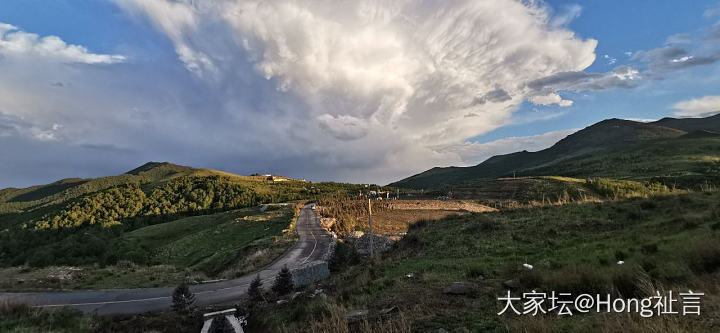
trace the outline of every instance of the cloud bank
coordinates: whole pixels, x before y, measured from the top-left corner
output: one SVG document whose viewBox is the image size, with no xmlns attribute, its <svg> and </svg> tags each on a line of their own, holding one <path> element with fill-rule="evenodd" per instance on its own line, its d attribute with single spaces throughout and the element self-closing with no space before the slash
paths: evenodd
<svg viewBox="0 0 720 333">
<path fill-rule="evenodd" d="M 465 158 L 449 147 L 464 145 L 466 140 L 505 124 L 520 103 L 529 99 L 536 104 L 570 106 L 554 89 L 531 90 L 527 84 L 561 73 L 582 71 L 594 62 L 597 41 L 578 37 L 564 26 L 581 12 L 579 7 L 569 7 L 555 16 L 541 3 L 509 0 L 389 1 L 368 0 L 338 1 L 195 1 L 132 0 L 116 2 L 135 16 L 148 19 L 172 41 L 178 57 L 189 72 L 223 95 L 228 113 L 257 119 L 244 130 L 260 134 L 279 134 L 273 141 L 292 150 L 333 157 L 316 163 L 323 169 L 342 168 L 346 180 L 370 180 L 375 176 L 384 181 L 438 164 L 464 163 Z M 247 83 L 262 81 L 260 101 L 246 98 Z M 274 131 L 271 124 L 283 123 L 281 134 Z"/>
<path fill-rule="evenodd" d="M 568 107 L 574 104 L 565 92 L 634 87 L 685 68 L 714 62 L 717 54 L 712 29 L 702 36 L 675 35 L 659 49 L 632 52 L 607 73 L 585 72 L 595 60 L 596 40 L 579 38 L 567 26 L 583 12 L 578 5 L 553 10 L 540 1 L 490 0 L 401 0 L 271 1 L 241 0 L 118 0 L 114 2 L 144 27 L 147 21 L 174 50 L 171 60 L 155 54 L 145 57 L 95 53 L 81 45 L 70 45 L 58 37 L 42 37 L 9 25 L 0 25 L 0 144 L 8 153 L 0 157 L 2 168 L 0 186 L 71 176 L 96 176 L 123 172 L 152 159 L 242 173 L 263 172 L 319 180 L 386 183 L 435 166 L 476 164 L 494 154 L 545 148 L 572 131 L 558 131 L 530 137 L 510 138 L 482 144 L 467 141 L 498 127 L 541 119 L 515 112 L 522 103 Z M 566 113 L 555 109 L 542 120 Z M 27 181 L 12 175 L 27 175 Z"/>
<path fill-rule="evenodd" d="M 720 96 L 707 96 L 700 98 L 688 100 L 676 103 L 673 108 L 677 110 L 676 115 L 682 117 L 705 117 L 720 113 Z"/>
<path fill-rule="evenodd" d="M 45 60 L 49 60 L 61 62 L 95 64 L 108 64 L 117 63 L 125 61 L 125 57 L 118 55 L 94 54 L 89 52 L 85 47 L 77 45 L 69 45 L 60 38 L 56 36 L 51 36 L 41 37 L 36 34 L 25 32 L 12 25 L 0 22 L 0 55 L 12 57 L 37 57 Z"/>
</svg>

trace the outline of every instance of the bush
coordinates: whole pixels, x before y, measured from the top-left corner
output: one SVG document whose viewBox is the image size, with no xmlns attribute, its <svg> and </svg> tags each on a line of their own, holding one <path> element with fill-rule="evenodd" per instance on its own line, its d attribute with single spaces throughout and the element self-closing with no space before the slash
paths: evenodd
<svg viewBox="0 0 720 333">
<path fill-rule="evenodd" d="M 554 290 L 557 292 L 566 292 L 574 295 L 587 294 L 607 294 L 611 289 L 611 287 L 606 274 L 597 269 L 583 265 L 578 265 L 559 269 L 552 272 L 547 273 L 542 276 L 543 284 L 550 290 Z"/>
<path fill-rule="evenodd" d="M 628 255 L 624 252 L 621 250 L 619 250 L 615 252 L 615 259 L 619 261 L 623 261 L 623 260 L 627 259 Z"/>
<path fill-rule="evenodd" d="M 670 192 L 669 188 L 659 183 L 653 182 L 645 184 L 640 182 L 623 180 L 617 180 L 605 178 L 586 179 L 585 186 L 599 194 L 605 197 L 613 199 L 618 199 L 636 197 L 648 197 L 657 194 Z"/>
<path fill-rule="evenodd" d="M 172 295 L 172 310 L 179 315 L 184 316 L 188 316 L 194 311 L 195 295 L 190 291 L 189 286 L 185 283 L 183 283 L 177 287 L 176 287 Z"/>
<path fill-rule="evenodd" d="M 641 247 L 641 252 L 645 254 L 653 254 L 658 252 L 658 246 L 656 243 L 652 243 L 650 244 L 646 244 Z"/>
<path fill-rule="evenodd" d="M 256 275 L 255 279 L 252 281 L 248 289 L 248 296 L 250 301 L 252 302 L 256 302 L 262 300 L 263 296 L 262 295 L 262 282 L 259 275 Z"/>
<path fill-rule="evenodd" d="M 650 279 L 644 271 L 637 267 L 619 267 L 612 276 L 612 281 L 614 289 L 622 298 L 639 298 L 647 296 L 648 288 L 650 285 Z"/>
<path fill-rule="evenodd" d="M 704 239 L 696 242 L 689 248 L 686 254 L 686 258 L 689 266 L 696 274 L 711 273 L 716 272 L 720 267 L 720 239 Z"/>
<path fill-rule="evenodd" d="M 278 295 L 284 295 L 290 293 L 294 288 L 292 278 L 292 274 L 285 265 L 278 274 L 275 280 L 272 290 Z"/>
</svg>

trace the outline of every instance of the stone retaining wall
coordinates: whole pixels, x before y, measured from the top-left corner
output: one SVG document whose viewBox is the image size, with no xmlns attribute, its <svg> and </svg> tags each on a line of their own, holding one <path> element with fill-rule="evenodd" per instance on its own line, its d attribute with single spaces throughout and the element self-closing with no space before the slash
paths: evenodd
<svg viewBox="0 0 720 333">
<path fill-rule="evenodd" d="M 307 263 L 291 270 L 293 281 L 293 286 L 296 288 L 303 287 L 324 279 L 328 278 L 330 275 L 328 264 L 334 255 L 337 244 L 337 237 L 333 234 L 332 240 L 329 244 L 327 249 L 321 260 L 319 260 Z"/>
<path fill-rule="evenodd" d="M 329 277 L 330 273 L 328 266 L 328 262 L 319 260 L 307 263 L 299 267 L 292 270 L 292 274 L 293 286 L 296 288 L 303 287 Z"/>
</svg>

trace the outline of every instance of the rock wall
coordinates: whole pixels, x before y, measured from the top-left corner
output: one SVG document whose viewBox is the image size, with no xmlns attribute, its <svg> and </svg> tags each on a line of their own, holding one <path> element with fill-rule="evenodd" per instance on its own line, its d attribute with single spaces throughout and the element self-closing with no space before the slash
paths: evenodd
<svg viewBox="0 0 720 333">
<path fill-rule="evenodd" d="M 304 264 L 296 268 L 291 270 L 293 281 L 293 286 L 297 288 L 306 286 L 329 277 L 330 273 L 328 264 L 334 255 L 337 244 L 337 237 L 333 234 L 332 241 L 329 243 L 324 255 L 320 260 L 315 261 Z"/>
<path fill-rule="evenodd" d="M 319 260 L 313 262 L 307 263 L 299 267 L 292 270 L 293 286 L 296 288 L 303 287 L 329 277 L 330 273 L 328 266 L 328 261 Z"/>
</svg>

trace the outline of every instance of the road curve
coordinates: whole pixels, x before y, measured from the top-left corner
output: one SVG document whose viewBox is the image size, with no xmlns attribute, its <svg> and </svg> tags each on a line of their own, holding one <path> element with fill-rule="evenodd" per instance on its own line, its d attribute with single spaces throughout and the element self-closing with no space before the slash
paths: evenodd
<svg viewBox="0 0 720 333">
<path fill-rule="evenodd" d="M 110 314 L 132 314 L 170 309 L 173 288 L 167 288 L 148 288 L 50 292 L 24 293 L 0 293 L 0 303 L 22 303 L 37 307 L 51 308 L 62 307 L 72 307 L 87 313 Z M 261 270 L 235 279 L 199 285 L 191 286 L 191 290 L 196 294 L 196 305 L 224 304 L 236 302 L 245 294 L 251 281 L 259 274 L 266 287 L 270 285 L 281 268 L 286 265 L 291 269 L 307 262 L 321 260 L 327 251 L 332 238 L 330 234 L 320 227 L 318 218 L 312 209 L 312 205 L 306 205 L 302 208 L 296 224 L 296 228 L 299 238 L 298 242 L 291 250 L 271 264 Z"/>
</svg>

